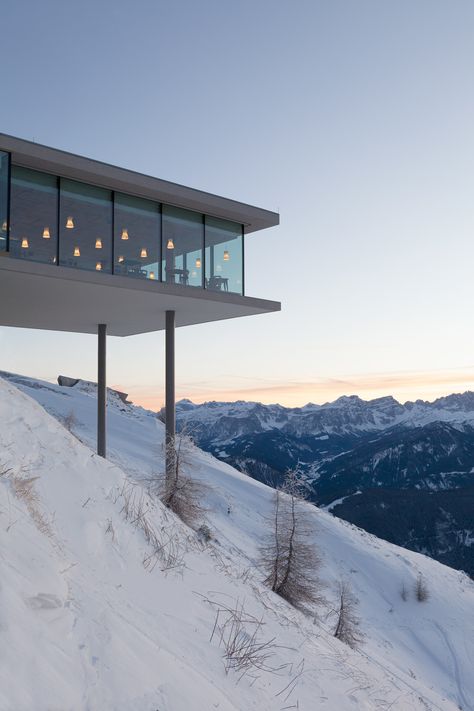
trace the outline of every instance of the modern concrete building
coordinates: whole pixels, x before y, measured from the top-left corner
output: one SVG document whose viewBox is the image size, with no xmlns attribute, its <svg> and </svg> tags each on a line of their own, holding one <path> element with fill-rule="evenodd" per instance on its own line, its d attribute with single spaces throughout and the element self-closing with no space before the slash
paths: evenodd
<svg viewBox="0 0 474 711">
<path fill-rule="evenodd" d="M 248 234 L 279 224 L 278 214 L 204 192 L 6 135 L 0 133 L 0 325 L 98 334 L 98 454 L 106 455 L 106 335 L 124 336 L 166 329 L 166 427 L 168 443 L 173 441 L 175 432 L 174 332 L 176 327 L 280 310 L 280 303 L 245 296 L 244 244 Z"/>
</svg>

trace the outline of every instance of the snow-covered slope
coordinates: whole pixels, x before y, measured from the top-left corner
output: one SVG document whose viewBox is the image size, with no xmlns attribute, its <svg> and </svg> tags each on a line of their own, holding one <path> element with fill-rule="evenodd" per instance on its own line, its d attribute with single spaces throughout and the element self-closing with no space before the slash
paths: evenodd
<svg viewBox="0 0 474 711">
<path fill-rule="evenodd" d="M 214 539 L 206 545 L 148 494 L 147 479 L 163 470 L 163 425 L 149 412 L 125 405 L 112 395 L 109 401 L 109 461 L 94 455 L 95 399 L 91 387 L 64 388 L 17 377 L 16 382 L 0 381 L 0 567 L 0 711 L 100 711 L 270 710 L 288 708 L 346 711 L 350 709 L 449 710 L 474 708 L 474 584 L 466 577 L 427 558 L 387 544 L 309 505 L 315 541 L 323 557 L 321 572 L 328 604 L 320 606 L 318 620 L 303 616 L 263 587 L 256 562 L 274 492 L 195 448 L 188 472 L 208 485 L 206 518 Z M 274 670 L 255 670 L 244 676 L 231 670 L 226 675 L 217 635 L 212 636 L 217 610 L 243 605 L 247 614 L 263 622 L 259 634 L 262 641 L 274 640 L 268 665 Z M 359 600 L 358 612 L 365 637 L 361 651 L 353 651 L 332 637 L 335 585 L 341 578 L 348 581 Z M 410 589 L 421 571 L 431 592 L 428 602 L 403 601 L 399 593 L 402 582 Z M 254 627 L 249 616 L 245 631 L 251 636 Z"/>
</svg>

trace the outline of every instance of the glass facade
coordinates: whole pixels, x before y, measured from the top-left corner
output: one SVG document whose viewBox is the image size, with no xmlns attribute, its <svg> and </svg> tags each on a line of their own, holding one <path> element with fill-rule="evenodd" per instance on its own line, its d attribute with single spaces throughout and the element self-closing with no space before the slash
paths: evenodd
<svg viewBox="0 0 474 711">
<path fill-rule="evenodd" d="M 57 260 L 57 236 L 58 202 L 57 178 L 44 173 L 12 165 L 11 174 L 11 216 L 9 250 L 12 256 L 29 260 L 54 264 Z"/>
<path fill-rule="evenodd" d="M 5 251 L 7 247 L 8 235 L 8 214 L 9 192 L 9 154 L 0 151 L 0 251 Z"/>
<path fill-rule="evenodd" d="M 81 269 L 100 271 L 108 273 L 112 273 L 112 191 L 66 179 L 60 179 L 60 204 L 59 227 L 60 240 L 59 247 L 59 265 Z"/>
<path fill-rule="evenodd" d="M 163 205 L 162 212 L 162 280 L 170 283 L 203 288 L 203 259 L 204 229 L 203 216 L 198 213 L 175 207 Z"/>
<path fill-rule="evenodd" d="M 114 273 L 133 277 L 160 280 L 159 269 L 161 232 L 161 217 L 159 204 L 143 199 L 115 192 L 114 199 Z"/>
<path fill-rule="evenodd" d="M 231 292 L 243 295 L 243 233 L 242 226 L 237 223 L 217 218 L 205 216 L 205 236 L 206 252 L 205 256 L 206 268 L 206 289 Z"/>
<path fill-rule="evenodd" d="M 10 164 L 9 153 L 0 152 L 0 251 L 9 251 L 12 257 L 74 268 L 216 291 L 243 294 L 244 273 L 243 264 L 243 226 L 237 223 L 95 186 Z"/>
</svg>

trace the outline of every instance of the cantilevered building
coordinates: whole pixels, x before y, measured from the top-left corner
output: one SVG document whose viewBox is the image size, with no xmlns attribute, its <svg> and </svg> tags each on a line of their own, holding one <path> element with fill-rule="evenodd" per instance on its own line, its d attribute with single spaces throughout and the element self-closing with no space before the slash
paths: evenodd
<svg viewBox="0 0 474 711">
<path fill-rule="evenodd" d="M 98 334 L 98 453 L 105 457 L 105 351 L 106 335 L 125 336 L 166 329 L 166 425 L 168 438 L 173 438 L 175 429 L 174 392 L 174 331 L 176 327 L 280 310 L 280 303 L 245 296 L 244 244 L 248 234 L 279 224 L 278 214 L 204 192 L 6 135 L 0 133 L 0 325 Z"/>
</svg>

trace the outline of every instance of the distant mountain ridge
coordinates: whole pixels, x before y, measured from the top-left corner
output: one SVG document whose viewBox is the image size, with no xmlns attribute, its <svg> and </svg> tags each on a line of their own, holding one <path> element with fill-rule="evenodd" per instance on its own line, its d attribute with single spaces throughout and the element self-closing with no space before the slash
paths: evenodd
<svg viewBox="0 0 474 711">
<path fill-rule="evenodd" d="M 180 421 L 190 423 L 195 427 L 213 425 L 217 418 L 239 420 L 240 433 L 243 434 L 246 421 L 253 432 L 277 429 L 293 434 L 350 434 L 362 431 L 379 431 L 395 425 L 422 426 L 432 421 L 470 422 L 474 427 L 474 392 L 466 391 L 465 393 L 448 395 L 431 402 L 420 400 L 401 404 L 391 396 L 366 401 L 356 396 L 343 396 L 332 402 L 321 405 L 309 403 L 302 407 L 289 408 L 278 404 L 266 405 L 256 402 L 237 401 L 233 402 L 219 402 L 213 401 L 196 405 L 187 399 L 177 402 L 177 410 Z"/>
<path fill-rule="evenodd" d="M 178 427 L 190 432 L 199 445 L 221 459 L 262 481 L 278 486 L 287 468 L 298 466 L 305 472 L 311 500 L 379 536 L 434 557 L 474 575 L 474 516 L 464 502 L 473 502 L 474 480 L 474 391 L 440 397 L 432 402 L 419 400 L 402 404 L 390 396 L 365 401 L 357 396 L 344 396 L 323 405 L 308 404 L 299 408 L 240 401 L 232 403 L 212 402 L 197 405 L 184 399 L 177 404 Z M 406 502 L 405 516 L 400 516 L 396 510 Z"/>
</svg>

